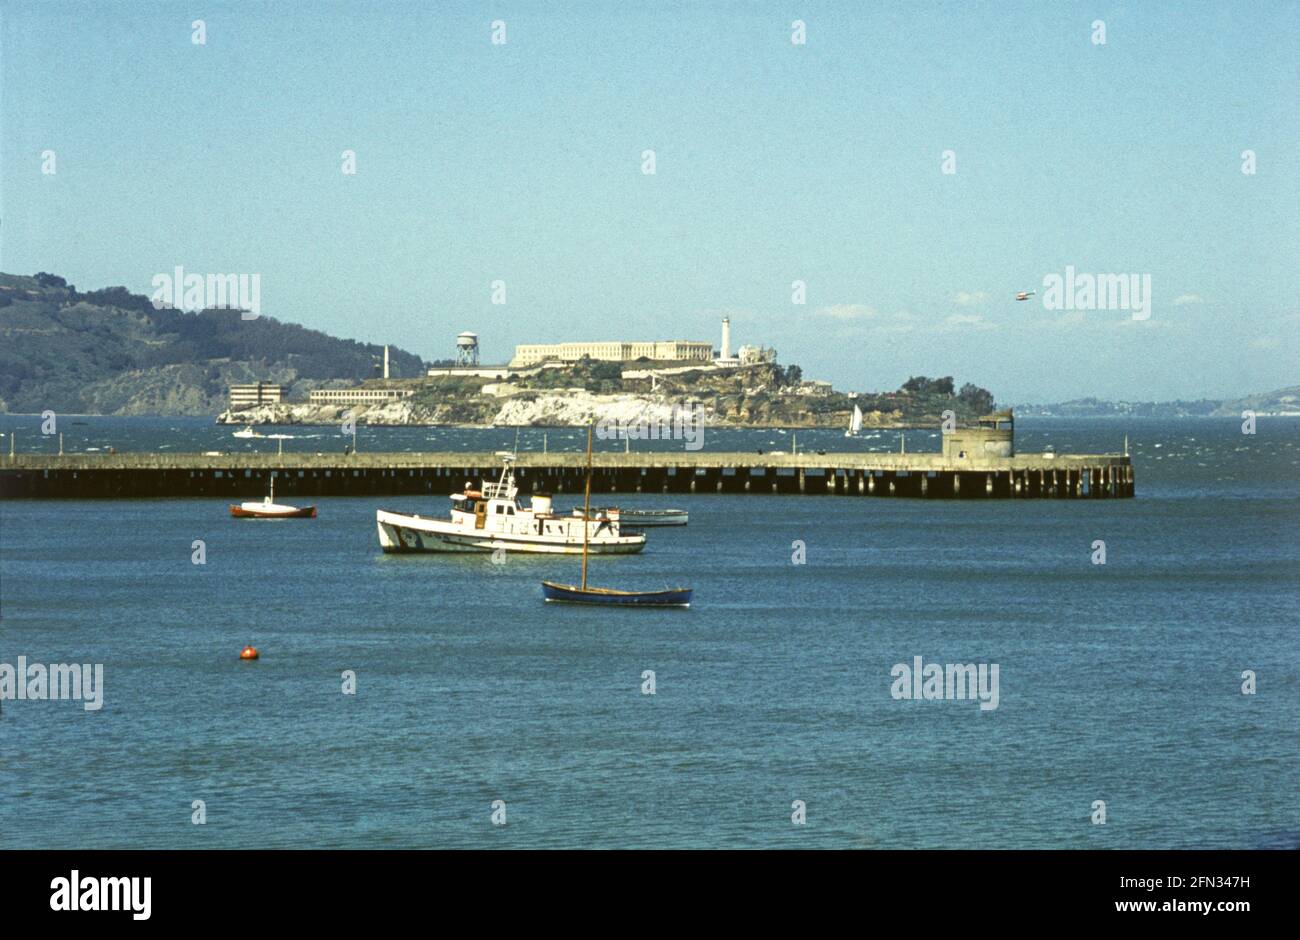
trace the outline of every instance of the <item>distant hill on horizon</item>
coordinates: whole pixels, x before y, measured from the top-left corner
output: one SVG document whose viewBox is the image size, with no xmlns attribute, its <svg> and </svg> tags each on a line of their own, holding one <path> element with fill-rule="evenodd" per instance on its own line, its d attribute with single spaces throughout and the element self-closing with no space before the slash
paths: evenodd
<svg viewBox="0 0 1300 940">
<path fill-rule="evenodd" d="M 1091 397 L 1050 404 L 1020 404 L 1013 406 L 1017 415 L 1063 417 L 1238 417 L 1247 409 L 1258 415 L 1300 415 L 1300 385 L 1233 399 L 1203 399 L 1191 401 L 1145 402 L 1109 401 Z"/>
<path fill-rule="evenodd" d="M 383 346 L 334 337 L 264 315 L 245 321 L 239 311 L 224 309 L 188 313 L 168 308 L 156 309 L 150 299 L 117 286 L 83 293 L 56 275 L 41 273 L 31 277 L 0 273 L 0 413 L 37 413 L 50 408 L 54 412 L 117 415 L 215 415 L 227 406 L 228 385 L 262 380 L 283 385 L 288 395 L 303 397 L 310 388 L 372 378 L 375 357 L 382 356 Z M 390 345 L 390 369 L 395 378 L 423 376 L 425 367 L 420 357 Z"/>
</svg>

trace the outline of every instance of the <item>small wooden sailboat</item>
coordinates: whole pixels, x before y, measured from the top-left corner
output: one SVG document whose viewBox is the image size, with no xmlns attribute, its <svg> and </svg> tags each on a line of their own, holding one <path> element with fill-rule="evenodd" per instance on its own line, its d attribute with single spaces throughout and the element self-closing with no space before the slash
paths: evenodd
<svg viewBox="0 0 1300 940">
<path fill-rule="evenodd" d="M 590 494 L 592 470 L 592 426 L 588 426 L 587 475 L 584 497 L 583 520 L 584 539 L 580 585 L 567 585 L 549 581 L 542 581 L 543 596 L 546 602 L 574 603 L 613 606 L 689 607 L 693 592 L 691 588 L 669 588 L 659 591 L 626 591 L 613 589 L 589 587 L 587 581 L 588 551 L 587 523 L 591 521 L 590 510 Z"/>
<path fill-rule="evenodd" d="M 693 589 L 687 588 L 669 589 L 655 592 L 614 590 L 591 587 L 583 588 L 543 581 L 543 593 L 546 601 L 624 606 L 658 606 L 689 607 Z"/>
<path fill-rule="evenodd" d="M 270 493 L 260 502 L 246 502 L 228 507 L 233 518 L 269 518 L 273 519 L 294 518 L 315 518 L 317 514 L 315 505 L 300 507 L 274 503 L 274 473 L 270 479 Z"/>
</svg>

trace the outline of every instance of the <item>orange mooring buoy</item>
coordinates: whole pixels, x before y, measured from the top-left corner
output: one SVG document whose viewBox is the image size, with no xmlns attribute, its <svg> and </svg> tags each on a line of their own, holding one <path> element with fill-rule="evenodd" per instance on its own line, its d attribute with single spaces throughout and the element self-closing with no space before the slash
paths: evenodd
<svg viewBox="0 0 1300 940">
<path fill-rule="evenodd" d="M 258 650 L 250 645 L 246 645 L 240 653 L 240 660 L 255 660 L 259 659 L 259 654 Z"/>
</svg>

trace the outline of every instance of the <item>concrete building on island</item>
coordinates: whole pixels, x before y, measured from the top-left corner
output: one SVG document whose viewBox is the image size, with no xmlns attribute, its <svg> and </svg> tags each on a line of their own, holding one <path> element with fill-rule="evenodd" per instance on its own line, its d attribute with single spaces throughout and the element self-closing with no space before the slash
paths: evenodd
<svg viewBox="0 0 1300 940">
<path fill-rule="evenodd" d="M 254 407 L 264 404 L 273 404 L 280 403 L 283 399 L 283 390 L 282 385 L 262 382 L 257 383 L 229 385 L 229 400 L 231 409 L 236 410 Z"/>
<path fill-rule="evenodd" d="M 547 361 L 577 362 L 585 358 L 600 361 L 629 362 L 644 358 L 655 361 L 686 361 L 707 363 L 712 360 L 713 348 L 711 343 L 676 340 L 668 341 L 577 342 L 552 344 L 517 344 L 514 357 L 510 362 L 510 367 L 527 367 Z"/>
<path fill-rule="evenodd" d="M 427 377 L 477 377 L 502 380 L 511 374 L 527 375 L 542 369 L 564 367 L 586 359 L 627 364 L 643 360 L 679 367 L 729 368 L 775 362 L 776 352 L 773 348 L 756 345 L 742 345 L 736 355 L 732 352 L 729 318 L 723 318 L 721 348 L 716 351 L 710 342 L 687 340 L 568 342 L 559 343 L 519 344 L 509 362 L 502 365 L 482 364 L 478 334 L 466 330 L 456 337 L 455 359 L 440 362 L 427 368 Z"/>
</svg>

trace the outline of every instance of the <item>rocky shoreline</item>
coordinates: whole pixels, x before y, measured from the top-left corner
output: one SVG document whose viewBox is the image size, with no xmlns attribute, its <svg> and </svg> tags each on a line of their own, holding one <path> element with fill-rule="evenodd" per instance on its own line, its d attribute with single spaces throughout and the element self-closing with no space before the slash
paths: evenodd
<svg viewBox="0 0 1300 940">
<path fill-rule="evenodd" d="M 299 403 L 268 404 L 241 410 L 226 410 L 216 417 L 217 424 L 333 426 L 352 420 L 364 426 L 561 427 L 581 427 L 592 423 L 622 426 L 651 425 L 661 426 L 684 422 L 715 427 L 838 427 L 847 419 L 828 415 L 806 415 L 804 420 L 749 420 L 737 415 L 720 416 L 716 407 L 708 401 L 675 401 L 634 394 L 599 394 L 572 389 L 561 392 L 494 400 L 483 396 L 431 403 L 408 398 L 371 405 L 350 405 Z M 908 427 L 900 414 L 875 411 L 864 414 L 864 427 Z"/>
<path fill-rule="evenodd" d="M 514 398 L 501 400 L 448 401 L 432 404 L 406 399 L 371 405 L 361 404 L 348 405 L 299 403 L 267 404 L 244 410 L 226 410 L 216 418 L 218 424 L 337 425 L 351 419 L 362 425 L 375 426 L 449 425 L 454 426 L 584 426 L 589 423 L 603 421 L 624 423 L 673 421 L 677 406 L 632 395 L 597 395 L 572 391 L 561 395 L 541 395 L 526 401 Z M 698 411 L 705 423 L 711 423 L 711 409 L 699 404 Z"/>
</svg>

